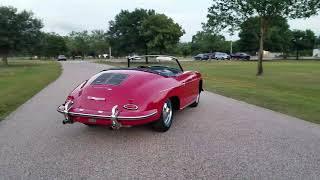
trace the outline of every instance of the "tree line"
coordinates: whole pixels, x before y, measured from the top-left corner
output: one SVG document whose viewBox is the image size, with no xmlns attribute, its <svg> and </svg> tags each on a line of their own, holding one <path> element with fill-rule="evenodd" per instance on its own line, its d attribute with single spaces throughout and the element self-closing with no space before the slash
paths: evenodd
<svg viewBox="0 0 320 180">
<path fill-rule="evenodd" d="M 43 25 L 42 21 L 35 17 L 33 13 L 24 10 L 20 12 L 14 7 L 1 6 L 0 9 L 0 54 L 4 63 L 8 65 L 7 57 L 11 55 L 23 55 L 36 56 L 44 58 L 51 58 L 63 54 L 70 57 L 81 56 L 92 56 L 96 57 L 99 55 L 108 53 L 109 48 L 112 47 L 113 56 L 126 56 L 133 53 L 144 54 L 154 53 L 161 54 L 171 52 L 174 47 L 178 44 L 181 36 L 185 33 L 181 26 L 165 15 L 157 13 L 153 10 L 137 9 L 131 12 L 127 10 L 122 10 L 113 20 L 109 22 L 109 28 L 106 30 L 96 30 L 90 31 L 72 32 L 65 36 L 62 36 L 53 32 L 51 33 L 41 31 Z"/>
<path fill-rule="evenodd" d="M 317 14 L 320 7 L 318 0 L 303 0 L 309 6 L 297 6 L 302 0 L 293 1 L 280 1 L 274 0 L 270 1 L 229 1 L 214 1 L 208 12 L 208 21 L 203 24 L 203 30 L 196 33 L 192 38 L 192 42 L 180 42 L 180 38 L 185 32 L 180 25 L 164 14 L 157 13 L 153 10 L 139 9 L 135 9 L 134 11 L 122 10 L 113 20 L 109 21 L 109 27 L 103 30 L 72 32 L 65 36 L 54 33 L 42 32 L 43 25 L 42 21 L 35 17 L 33 13 L 25 10 L 20 12 L 14 7 L 0 6 L 0 54 L 6 65 L 8 55 L 24 55 L 37 56 L 45 58 L 51 58 L 61 54 L 71 57 L 80 56 L 92 56 L 96 57 L 101 54 L 107 54 L 111 46 L 113 56 L 126 56 L 130 54 L 170 54 L 180 56 L 189 56 L 200 53 L 220 51 L 225 52 L 230 52 L 230 46 L 233 42 L 233 50 L 247 52 L 254 55 L 257 51 L 265 50 L 276 52 L 282 52 L 284 57 L 292 55 L 296 56 L 310 54 L 312 49 L 320 44 L 320 37 L 316 37 L 315 33 L 310 30 L 301 31 L 299 30 L 290 30 L 288 23 L 288 18 L 292 19 L 311 16 Z M 229 27 L 229 33 L 239 31 L 239 40 L 234 42 L 228 41 L 220 32 Z M 262 74 L 262 56 L 260 56 L 258 74 Z M 267 2 L 269 6 L 261 6 Z"/>
<path fill-rule="evenodd" d="M 248 0 L 235 1 L 233 0 L 213 0 L 212 5 L 209 9 L 208 16 L 208 21 L 205 25 L 206 29 L 213 32 L 220 32 L 221 30 L 228 29 L 230 33 L 234 33 L 235 30 L 239 29 L 244 22 L 249 22 L 252 18 L 256 17 L 258 21 L 258 30 L 257 37 L 259 40 L 259 57 L 257 69 L 257 74 L 258 76 L 263 74 L 263 57 L 265 45 L 265 41 L 269 32 L 269 35 L 274 25 L 274 21 L 277 21 L 280 17 L 288 19 L 308 18 L 312 16 L 317 15 L 320 9 L 320 1 L 318 0 Z M 297 47 L 299 46 L 300 39 L 295 39 L 294 41 Z"/>
</svg>

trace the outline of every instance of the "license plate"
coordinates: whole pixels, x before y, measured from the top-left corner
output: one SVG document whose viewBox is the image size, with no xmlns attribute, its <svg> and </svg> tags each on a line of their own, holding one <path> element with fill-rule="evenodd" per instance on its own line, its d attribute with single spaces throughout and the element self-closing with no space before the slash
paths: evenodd
<svg viewBox="0 0 320 180">
<path fill-rule="evenodd" d="M 96 123 L 96 119 L 94 119 L 90 118 L 89 120 L 88 118 L 88 122 L 92 123 Z"/>
</svg>

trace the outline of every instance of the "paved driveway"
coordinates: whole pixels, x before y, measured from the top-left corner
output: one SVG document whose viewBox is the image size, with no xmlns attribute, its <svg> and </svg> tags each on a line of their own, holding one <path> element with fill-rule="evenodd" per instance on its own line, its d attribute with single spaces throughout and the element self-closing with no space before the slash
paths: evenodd
<svg viewBox="0 0 320 180">
<path fill-rule="evenodd" d="M 0 179 L 99 179 L 244 179 L 320 179 L 320 126 L 265 109 L 254 106 L 211 93 L 203 93 L 200 107 L 193 109 L 189 108 L 176 114 L 173 126 L 167 133 L 158 133 L 145 126 L 111 131 L 107 128 L 103 127 L 90 128 L 80 124 L 62 125 L 62 116 L 55 111 L 56 107 L 63 102 L 66 96 L 76 85 L 107 66 L 82 62 L 62 62 L 64 71 L 60 78 L 39 93 L 6 119 L 0 123 Z"/>
</svg>

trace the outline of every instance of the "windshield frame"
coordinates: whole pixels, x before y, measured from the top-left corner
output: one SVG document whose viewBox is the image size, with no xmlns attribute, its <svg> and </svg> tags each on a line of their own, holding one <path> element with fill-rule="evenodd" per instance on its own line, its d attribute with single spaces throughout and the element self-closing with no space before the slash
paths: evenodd
<svg viewBox="0 0 320 180">
<path fill-rule="evenodd" d="M 172 56 L 166 55 L 140 55 L 142 56 L 137 56 L 135 57 L 146 58 L 148 57 L 157 58 L 161 57 L 166 58 L 170 58 L 166 60 L 177 62 L 175 63 L 177 63 L 179 68 L 180 68 L 181 72 L 185 72 L 184 71 L 178 59 L 178 58 Z M 128 57 L 127 60 L 127 64 L 129 69 L 130 67 L 131 60 L 135 59 L 131 57 Z"/>
</svg>

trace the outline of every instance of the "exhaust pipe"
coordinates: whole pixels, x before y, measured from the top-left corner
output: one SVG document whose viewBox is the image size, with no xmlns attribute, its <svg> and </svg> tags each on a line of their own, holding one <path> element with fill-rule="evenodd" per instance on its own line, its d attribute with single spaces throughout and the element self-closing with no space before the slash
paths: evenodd
<svg viewBox="0 0 320 180">
<path fill-rule="evenodd" d="M 65 119 L 61 122 L 65 125 L 66 124 L 73 124 L 73 122 L 71 120 Z"/>
<path fill-rule="evenodd" d="M 111 129 L 114 130 L 118 130 L 123 126 L 117 121 L 112 121 Z"/>
</svg>

